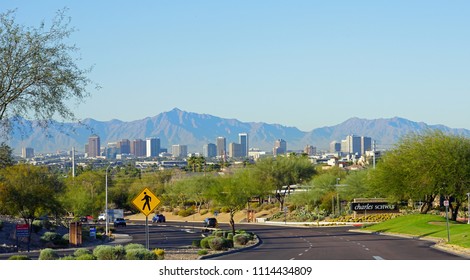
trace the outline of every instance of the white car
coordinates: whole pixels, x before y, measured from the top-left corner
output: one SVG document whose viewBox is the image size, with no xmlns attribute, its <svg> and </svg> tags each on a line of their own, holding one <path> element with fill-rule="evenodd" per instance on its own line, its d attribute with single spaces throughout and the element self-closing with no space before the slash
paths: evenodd
<svg viewBox="0 0 470 280">
<path fill-rule="evenodd" d="M 98 217 L 98 221 L 105 221 L 106 220 L 106 216 L 105 213 L 100 213 Z"/>
</svg>

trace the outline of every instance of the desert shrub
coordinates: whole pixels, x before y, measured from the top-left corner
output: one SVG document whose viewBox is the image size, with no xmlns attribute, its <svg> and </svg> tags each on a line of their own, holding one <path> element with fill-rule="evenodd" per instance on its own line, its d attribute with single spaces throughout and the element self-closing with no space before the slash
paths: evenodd
<svg viewBox="0 0 470 280">
<path fill-rule="evenodd" d="M 12 256 L 11 256 L 7 259 L 10 260 L 31 260 L 28 256 L 24 255 L 14 255 Z"/>
<path fill-rule="evenodd" d="M 76 257 L 79 257 L 83 255 L 87 255 L 87 254 L 91 255 L 92 253 L 91 251 L 85 248 L 80 248 L 76 250 L 73 255 Z"/>
<path fill-rule="evenodd" d="M 40 240 L 44 242 L 54 242 L 54 243 L 58 241 L 58 240 L 62 238 L 59 233 L 53 232 L 46 232 L 41 236 Z"/>
<path fill-rule="evenodd" d="M 136 249 L 145 249 L 145 246 L 141 244 L 131 243 L 124 246 L 125 251 Z"/>
<path fill-rule="evenodd" d="M 233 233 L 230 232 L 228 233 L 226 238 L 229 240 L 232 240 L 233 242 L 233 235 L 234 237 Z"/>
<path fill-rule="evenodd" d="M 94 256 L 91 254 L 83 254 L 81 255 L 77 257 L 76 256 L 76 260 L 96 260 L 95 256 Z"/>
<path fill-rule="evenodd" d="M 120 253 L 116 254 L 116 252 L 115 247 L 108 245 L 98 245 L 93 251 L 93 255 L 99 260 L 118 260 L 123 258 L 119 258 L 121 254 Z"/>
<path fill-rule="evenodd" d="M 39 260 L 55 260 L 59 259 L 57 252 L 52 249 L 48 248 L 47 248 L 40 251 Z"/>
<path fill-rule="evenodd" d="M 154 260 L 156 259 L 156 255 L 152 252 L 144 248 L 134 248 L 126 251 L 126 259 L 129 260 Z"/>
<path fill-rule="evenodd" d="M 179 211 L 178 210 L 178 215 L 183 217 L 187 217 L 195 213 L 194 209 L 190 208 L 186 208 L 188 209 L 183 209 Z"/>
<path fill-rule="evenodd" d="M 207 255 L 208 253 L 208 251 L 204 249 L 199 250 L 197 253 L 199 256 Z"/>
<path fill-rule="evenodd" d="M 217 251 L 225 250 L 231 247 L 231 243 L 228 239 L 221 237 L 215 237 L 211 239 L 208 241 L 210 249 Z"/>
<path fill-rule="evenodd" d="M 154 252 L 155 255 L 157 260 L 164 260 L 165 252 L 163 249 L 155 249 Z"/>
<path fill-rule="evenodd" d="M 210 249 L 209 242 L 212 239 L 216 237 L 213 236 L 209 236 L 204 238 L 200 241 L 200 248 L 205 249 Z"/>
<path fill-rule="evenodd" d="M 235 245 L 246 245 L 248 243 L 249 239 L 248 235 L 246 234 L 235 234 L 237 235 L 233 236 L 233 241 Z"/>
<path fill-rule="evenodd" d="M 206 209 L 204 209 L 200 211 L 200 215 L 202 216 L 206 215 L 209 211 Z"/>
<path fill-rule="evenodd" d="M 67 255 L 69 256 L 65 256 L 59 259 L 60 260 L 75 260 L 76 258 L 72 255 Z"/>
<path fill-rule="evenodd" d="M 214 236 L 219 237 L 224 237 L 224 232 L 219 230 L 215 231 L 213 233 Z"/>
<path fill-rule="evenodd" d="M 118 260 L 125 260 L 126 258 L 126 251 L 123 245 L 118 245 L 113 248 L 114 250 L 115 259 Z"/>
</svg>

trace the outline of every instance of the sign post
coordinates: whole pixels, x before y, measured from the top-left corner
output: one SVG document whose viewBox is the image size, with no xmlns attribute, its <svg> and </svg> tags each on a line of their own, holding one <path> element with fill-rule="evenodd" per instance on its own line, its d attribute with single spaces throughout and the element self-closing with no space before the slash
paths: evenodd
<svg viewBox="0 0 470 280">
<path fill-rule="evenodd" d="M 146 216 L 146 225 L 145 223 L 146 228 L 145 233 L 146 231 L 146 246 L 148 250 L 150 246 L 149 243 L 149 230 L 148 217 L 160 203 L 161 202 L 156 195 L 151 192 L 147 187 L 143 191 L 132 200 L 133 205 L 138 208 L 140 212 Z"/>
</svg>

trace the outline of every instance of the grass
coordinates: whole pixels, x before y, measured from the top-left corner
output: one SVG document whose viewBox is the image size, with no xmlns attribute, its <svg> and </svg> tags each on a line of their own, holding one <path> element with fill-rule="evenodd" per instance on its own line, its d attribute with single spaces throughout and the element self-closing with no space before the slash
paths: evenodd
<svg viewBox="0 0 470 280">
<path fill-rule="evenodd" d="M 416 236 L 438 238 L 447 241 L 447 229 L 445 217 L 426 214 L 415 214 L 411 215 L 402 216 L 377 224 L 369 226 L 365 229 L 375 232 L 382 232 L 406 234 Z M 449 244 L 460 246 L 466 248 L 470 248 L 470 225 L 451 221 L 449 221 L 450 240 Z"/>
</svg>

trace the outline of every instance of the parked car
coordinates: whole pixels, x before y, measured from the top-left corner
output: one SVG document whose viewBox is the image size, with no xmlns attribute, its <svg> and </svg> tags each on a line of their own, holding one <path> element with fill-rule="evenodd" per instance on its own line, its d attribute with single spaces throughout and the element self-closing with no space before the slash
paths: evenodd
<svg viewBox="0 0 470 280">
<path fill-rule="evenodd" d="M 155 223 L 162 223 L 166 222 L 166 219 L 164 215 L 162 214 L 157 214 L 152 218 L 152 222 Z"/>
<path fill-rule="evenodd" d="M 126 227 L 126 222 L 124 218 L 116 218 L 114 222 L 114 227 L 118 227 L 122 226 Z"/>
<path fill-rule="evenodd" d="M 207 227 L 216 228 L 218 225 L 217 219 L 215 218 L 205 218 L 204 221 L 204 226 Z"/>
</svg>

